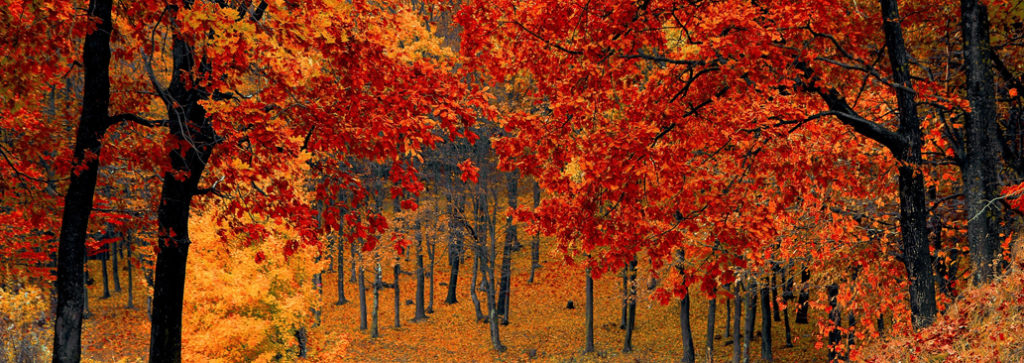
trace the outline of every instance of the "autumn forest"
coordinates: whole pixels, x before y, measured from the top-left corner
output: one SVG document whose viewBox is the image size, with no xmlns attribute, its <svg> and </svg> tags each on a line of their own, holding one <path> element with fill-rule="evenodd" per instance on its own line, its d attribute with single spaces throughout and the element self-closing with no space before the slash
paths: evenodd
<svg viewBox="0 0 1024 363">
<path fill-rule="evenodd" d="M 288 362 L 389 361 L 714 362 L 1024 362 L 1024 3 L 1020 0 L 304 0 L 0 0 L 0 362 Z"/>
</svg>

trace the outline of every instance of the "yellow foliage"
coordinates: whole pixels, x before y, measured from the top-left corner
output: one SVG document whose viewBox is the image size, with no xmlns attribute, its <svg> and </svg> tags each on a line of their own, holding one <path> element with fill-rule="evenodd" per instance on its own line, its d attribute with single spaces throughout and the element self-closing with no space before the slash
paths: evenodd
<svg viewBox="0 0 1024 363">
<path fill-rule="evenodd" d="M 48 351 L 51 335 L 39 322 L 45 321 L 45 315 L 48 304 L 47 294 L 35 286 L 30 285 L 17 289 L 6 289 L 0 288 L 0 361 L 10 362 L 21 361 L 37 361 L 48 360 Z"/>
</svg>

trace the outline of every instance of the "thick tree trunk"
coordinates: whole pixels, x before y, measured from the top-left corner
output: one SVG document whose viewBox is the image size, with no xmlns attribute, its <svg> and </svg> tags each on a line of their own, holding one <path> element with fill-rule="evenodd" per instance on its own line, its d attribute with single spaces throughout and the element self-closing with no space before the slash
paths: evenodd
<svg viewBox="0 0 1024 363">
<path fill-rule="evenodd" d="M 58 243 L 56 285 L 57 298 L 52 360 L 56 362 L 79 362 L 81 355 L 81 332 L 83 309 L 85 303 L 84 268 L 85 242 L 90 214 L 93 208 L 93 200 L 99 164 L 98 157 L 86 157 L 100 154 L 104 134 L 109 124 L 108 108 L 110 95 L 109 66 L 110 58 L 110 34 L 112 30 L 111 16 L 112 0 L 90 0 L 88 14 L 100 20 L 94 31 L 87 35 L 84 43 L 82 64 L 84 71 L 81 118 L 77 130 L 73 155 L 74 165 L 81 165 L 85 168 L 72 173 L 65 197 Z"/>
<path fill-rule="evenodd" d="M 594 332 L 593 328 L 594 320 L 594 314 L 593 279 L 589 266 L 586 270 L 585 301 L 585 348 L 584 353 L 595 352 L 594 339 Z"/>
<path fill-rule="evenodd" d="M 695 354 L 691 328 L 690 323 L 690 297 L 688 292 L 686 292 L 680 302 L 680 323 L 683 352 L 681 360 L 684 363 L 691 363 L 695 362 Z"/>
<path fill-rule="evenodd" d="M 771 325 L 773 320 L 771 316 L 772 310 L 771 306 L 774 300 L 770 300 L 769 286 L 766 284 L 761 287 L 760 294 L 761 311 L 762 315 L 761 320 L 762 324 L 761 329 L 761 356 L 763 361 L 769 362 L 773 361 L 772 346 L 772 340 Z M 771 288 L 774 289 L 774 285 L 773 283 Z"/>
<path fill-rule="evenodd" d="M 481 261 L 480 265 L 485 279 L 485 291 L 487 296 L 488 318 L 490 330 L 490 334 L 493 348 L 495 351 L 502 352 L 506 350 L 500 339 L 500 336 L 497 305 L 497 293 L 495 283 L 495 277 L 493 267 L 493 247 L 489 257 L 485 255 L 489 253 L 484 250 L 485 260 Z"/>
<path fill-rule="evenodd" d="M 998 235 L 1001 214 L 997 204 L 991 202 L 999 196 L 999 185 L 998 180 L 999 164 L 997 154 L 998 127 L 996 121 L 997 114 L 992 64 L 989 55 L 992 51 L 989 38 L 989 28 L 987 8 L 977 0 L 961 0 L 961 16 L 967 95 L 971 111 L 967 115 L 964 131 L 964 149 L 962 175 L 968 220 L 967 234 L 973 271 L 973 283 L 983 283 L 991 280 L 996 273 L 996 262 L 1000 246 Z"/>
<path fill-rule="evenodd" d="M 900 226 L 904 259 L 910 282 L 910 303 L 913 327 L 918 328 L 926 327 L 932 323 L 937 313 L 934 279 L 928 241 L 927 214 L 923 174 L 919 169 L 922 164 L 921 151 L 923 140 L 909 68 L 909 53 L 906 47 L 901 28 L 897 0 L 880 0 L 881 4 L 886 47 L 893 72 L 893 80 L 901 87 L 896 89 L 899 118 L 898 132 L 905 144 L 901 150 L 892 150 L 899 163 Z"/>
<path fill-rule="evenodd" d="M 416 281 L 415 311 L 413 321 L 416 322 L 421 321 L 427 318 L 425 307 L 425 279 L 423 255 L 419 253 L 417 255 L 417 266 L 415 275 Z"/>
<path fill-rule="evenodd" d="M 716 298 L 713 296 L 708 299 L 708 305 L 707 324 L 705 346 L 705 351 L 708 363 L 713 361 L 713 351 L 715 332 L 715 318 L 717 306 Z"/>
</svg>

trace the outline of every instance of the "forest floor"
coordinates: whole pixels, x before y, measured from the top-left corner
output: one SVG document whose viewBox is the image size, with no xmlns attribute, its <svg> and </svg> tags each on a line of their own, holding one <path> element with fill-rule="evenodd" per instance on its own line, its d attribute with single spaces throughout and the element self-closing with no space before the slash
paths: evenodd
<svg viewBox="0 0 1024 363">
<path fill-rule="evenodd" d="M 622 353 L 623 331 L 618 328 L 621 310 L 621 278 L 611 273 L 595 281 L 595 353 L 583 354 L 584 320 L 584 274 L 567 275 L 575 268 L 561 268 L 558 262 L 544 261 L 533 284 L 528 282 L 528 252 L 524 250 L 515 261 L 511 292 L 510 324 L 501 328 L 501 340 L 508 349 L 503 354 L 491 350 L 488 325 L 477 322 L 469 291 L 472 264 L 464 264 L 458 284 L 458 304 L 443 304 L 448 274 L 445 258 L 436 265 L 434 312 L 426 321 L 412 322 L 415 307 L 404 300 L 413 300 L 415 281 L 411 276 L 401 276 L 401 327 L 394 327 L 394 299 L 392 289 L 381 290 L 379 316 L 380 338 L 371 338 L 369 332 L 359 330 L 357 285 L 347 282 L 348 272 L 346 267 L 345 293 L 350 302 L 337 307 L 336 273 L 324 275 L 322 324 L 310 331 L 309 361 L 380 361 L 473 362 L 477 361 L 618 362 L 678 361 L 681 354 L 678 299 L 664 306 L 648 298 L 645 280 L 641 277 L 632 353 Z M 102 300 L 102 283 L 98 274 L 92 273 L 96 282 L 89 287 L 91 318 L 84 321 L 83 330 L 83 359 L 97 361 L 144 361 L 147 355 L 149 324 L 146 314 L 147 287 L 137 278 L 135 282 L 135 309 L 127 309 L 127 274 L 121 270 L 122 292 Z M 796 362 L 825 361 L 825 351 L 815 349 L 816 320 L 812 315 L 811 324 L 792 324 L 795 347 L 784 348 L 783 322 L 773 322 L 772 335 L 774 357 L 776 362 Z M 691 322 L 698 361 L 707 361 L 704 350 L 707 315 L 707 298 L 694 292 L 691 299 Z M 724 303 L 718 300 L 713 361 L 729 361 L 733 346 L 726 345 Z M 760 320 L 750 349 L 752 360 L 760 361 Z M 91 271 L 99 271 L 99 261 L 90 261 Z M 368 306 L 372 308 L 372 291 L 367 291 Z M 384 280 L 392 280 L 391 273 L 385 269 Z M 565 308 L 569 300 L 574 301 L 575 309 Z M 482 305 L 486 302 L 484 293 L 478 290 Z M 184 336 L 183 345 L 188 345 L 189 336 Z"/>
</svg>

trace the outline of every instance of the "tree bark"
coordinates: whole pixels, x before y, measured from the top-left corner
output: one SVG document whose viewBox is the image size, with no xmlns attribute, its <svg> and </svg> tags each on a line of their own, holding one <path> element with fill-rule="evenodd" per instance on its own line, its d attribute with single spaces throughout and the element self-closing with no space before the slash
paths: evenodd
<svg viewBox="0 0 1024 363">
<path fill-rule="evenodd" d="M 506 219 L 506 232 L 504 244 L 502 250 L 502 257 L 499 294 L 498 299 L 498 312 L 501 317 L 501 323 L 506 326 L 509 322 L 511 273 L 513 246 L 518 245 L 517 228 L 510 214 Z M 508 179 L 508 184 L 507 188 L 508 196 L 508 205 L 510 210 L 514 210 L 517 208 L 518 182 L 518 175 L 514 171 Z"/>
<path fill-rule="evenodd" d="M 841 326 L 841 313 L 837 303 L 838 286 L 833 284 L 826 286 L 826 290 L 828 298 L 828 303 L 831 308 L 829 315 L 829 320 L 833 323 L 833 328 L 829 331 L 828 338 L 828 361 L 832 362 L 840 358 L 839 352 L 839 345 L 842 335 L 839 329 Z"/>
<path fill-rule="evenodd" d="M 991 202 L 999 196 L 997 145 L 998 135 L 997 114 L 992 63 L 989 55 L 992 51 L 989 38 L 989 28 L 987 7 L 976 0 L 960 0 L 967 96 L 971 110 L 967 115 L 964 130 L 964 151 L 962 173 L 965 201 L 968 219 L 967 234 L 973 271 L 973 280 L 976 284 L 990 281 L 996 274 L 996 262 L 1000 246 L 998 232 L 1001 216 L 999 205 Z"/>
<path fill-rule="evenodd" d="M 363 268 L 359 266 L 358 271 L 358 283 L 359 301 L 360 303 L 359 308 L 359 312 L 360 330 L 365 330 L 368 328 L 367 315 L 367 308 L 366 293 L 365 278 Z"/>
<path fill-rule="evenodd" d="M 108 109 L 110 96 L 110 83 L 109 78 L 111 18 L 112 0 L 90 0 L 88 14 L 100 20 L 95 29 L 85 37 L 82 62 L 84 73 L 81 116 L 76 135 L 73 157 L 74 165 L 81 165 L 85 168 L 71 173 L 69 185 L 64 198 L 64 207 L 58 243 L 56 285 L 57 299 L 52 362 L 79 362 L 81 357 L 81 332 L 83 309 L 85 302 L 84 270 L 85 240 L 93 204 L 102 140 L 109 123 Z M 94 154 L 98 157 L 86 157 Z"/>
<path fill-rule="evenodd" d="M 103 288 L 103 294 L 100 299 L 106 299 L 111 297 L 109 288 L 108 266 L 107 262 L 109 254 L 108 250 L 101 255 L 101 264 Z"/>
<path fill-rule="evenodd" d="M 337 285 L 337 300 L 334 305 L 345 305 L 348 301 L 345 295 L 344 286 L 344 255 L 344 242 L 345 238 L 340 232 L 337 238 L 337 264 L 336 262 L 338 274 L 336 279 Z"/>
<path fill-rule="evenodd" d="M 412 321 L 416 322 L 421 321 L 427 318 L 425 307 L 425 278 L 423 254 L 423 238 L 421 221 L 417 219 L 414 227 L 417 241 L 416 262 L 417 264 L 415 274 L 416 281 L 415 304 L 415 312 Z"/>
<path fill-rule="evenodd" d="M 371 313 L 370 332 L 371 338 L 375 338 L 379 337 L 378 321 L 379 315 L 379 297 L 382 284 L 381 271 L 380 265 L 376 263 L 374 270 L 375 279 L 373 285 L 373 303 Z"/>
<path fill-rule="evenodd" d="M 762 324 L 761 329 L 761 356 L 763 361 L 769 362 L 773 361 L 772 346 L 772 339 L 771 326 L 773 318 L 772 317 L 772 305 L 775 301 L 770 299 L 770 293 L 768 283 L 762 286 L 760 291 L 761 319 Z M 773 283 L 771 288 L 774 289 L 774 285 Z"/>
<path fill-rule="evenodd" d="M 112 270 L 113 272 L 112 277 L 114 289 L 114 292 L 121 292 L 121 287 L 119 275 L 119 258 L 121 243 L 119 239 L 118 241 L 113 243 L 114 253 L 111 255 L 112 259 Z"/>
<path fill-rule="evenodd" d="M 635 258 L 626 266 L 627 283 L 624 304 L 626 308 L 624 312 L 625 316 L 625 331 L 623 352 L 630 352 L 633 350 L 632 343 L 632 337 L 635 325 L 636 303 L 636 268 L 637 262 Z"/>
<path fill-rule="evenodd" d="M 807 287 L 807 283 L 810 278 L 810 274 L 805 267 L 801 271 L 801 281 L 799 294 L 797 300 L 797 309 L 795 319 L 795 323 L 800 324 L 808 324 L 808 312 L 809 292 Z"/>
<path fill-rule="evenodd" d="M 898 133 L 902 137 L 906 144 L 902 150 L 892 150 L 899 163 L 900 225 L 904 258 L 910 282 L 910 304 L 912 315 L 912 323 L 915 328 L 922 328 L 931 324 L 937 313 L 931 256 L 927 239 L 927 211 L 926 207 L 923 174 L 919 169 L 922 164 L 921 148 L 923 136 L 920 127 L 921 122 L 917 114 L 915 97 L 909 69 L 910 59 L 903 37 L 897 0 L 880 0 L 881 4 L 885 42 L 893 72 L 893 80 L 902 87 L 896 89 L 900 123 Z"/>
<path fill-rule="evenodd" d="M 396 262 L 393 268 L 394 274 L 394 283 L 393 287 L 394 291 L 394 327 L 398 329 L 401 325 L 400 318 L 401 303 L 400 286 L 400 265 Z"/>
<path fill-rule="evenodd" d="M 478 273 L 481 269 L 480 262 L 481 259 L 478 255 L 474 257 L 473 271 L 471 278 L 470 294 L 478 322 L 484 322 L 488 318 L 482 313 L 481 304 L 477 292 L 477 286 L 479 286 L 478 279 Z"/>
<path fill-rule="evenodd" d="M 533 283 L 535 279 L 535 270 L 540 267 L 539 258 L 540 233 L 538 231 L 534 236 L 531 246 L 531 265 L 528 283 Z M 538 182 L 534 182 L 533 199 L 533 205 L 534 209 L 539 207 L 541 196 L 541 190 Z"/>
<path fill-rule="evenodd" d="M 690 297 L 688 292 L 686 292 L 680 302 L 680 323 L 683 352 L 681 361 L 685 363 L 691 363 L 695 362 L 695 356 L 694 347 L 690 322 Z"/>
<path fill-rule="evenodd" d="M 740 331 L 741 327 L 742 308 L 743 304 L 742 302 L 743 298 L 742 294 L 742 283 L 738 280 L 733 283 L 734 295 L 734 313 L 732 329 L 732 342 L 733 346 L 732 363 L 740 363 L 742 358 L 741 345 L 740 341 L 741 337 Z"/>
<path fill-rule="evenodd" d="M 448 250 L 450 271 L 446 298 L 444 302 L 447 304 L 453 304 L 457 303 L 456 287 L 458 280 L 459 267 L 462 254 L 462 248 L 463 240 L 462 232 L 454 220 L 450 225 L 450 238 Z M 461 218 L 464 214 L 462 204 L 461 197 L 455 196 L 450 204 L 450 208 L 449 213 L 452 218 Z"/>
<path fill-rule="evenodd" d="M 713 362 L 713 351 L 715 332 L 715 318 L 717 306 L 716 298 L 713 296 L 708 298 L 708 305 L 707 324 L 705 346 L 706 354 L 708 362 Z"/>
<path fill-rule="evenodd" d="M 750 282 L 748 285 L 744 304 L 746 308 L 746 314 L 744 324 L 744 329 L 742 343 L 742 362 L 746 363 L 750 362 L 750 349 L 751 341 L 753 338 L 756 316 L 757 290 L 757 286 L 756 282 Z"/>
<path fill-rule="evenodd" d="M 594 340 L 594 330 L 593 332 L 594 314 L 593 279 L 589 266 L 586 270 L 585 301 L 585 353 L 593 352 L 595 351 Z"/>
</svg>

